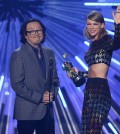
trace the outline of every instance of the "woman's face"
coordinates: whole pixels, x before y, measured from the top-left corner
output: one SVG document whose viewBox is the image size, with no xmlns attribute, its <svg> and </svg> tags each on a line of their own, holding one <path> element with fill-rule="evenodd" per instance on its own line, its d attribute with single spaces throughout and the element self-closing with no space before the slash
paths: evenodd
<svg viewBox="0 0 120 134">
<path fill-rule="evenodd" d="M 98 38 L 98 37 L 104 27 L 104 23 L 97 22 L 89 19 L 87 19 L 87 25 L 86 26 L 88 33 L 92 36 L 93 40 L 99 39 Z"/>
</svg>

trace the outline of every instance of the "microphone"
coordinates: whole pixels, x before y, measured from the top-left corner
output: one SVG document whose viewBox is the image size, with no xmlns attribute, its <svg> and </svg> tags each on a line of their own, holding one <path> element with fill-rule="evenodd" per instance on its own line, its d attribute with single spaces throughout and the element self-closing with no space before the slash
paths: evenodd
<svg viewBox="0 0 120 134">
<path fill-rule="evenodd" d="M 59 85 L 59 80 L 58 79 L 54 79 L 53 82 L 53 86 L 55 87 L 59 87 L 60 83 Z"/>
<path fill-rule="evenodd" d="M 52 67 L 53 63 L 53 58 L 51 56 L 49 59 L 49 66 Z"/>
<path fill-rule="evenodd" d="M 58 87 L 59 85 L 59 80 L 57 78 L 53 80 L 52 83 L 54 87 Z M 49 58 L 49 62 L 50 70 L 52 68 L 53 64 L 53 57 L 51 57 Z M 51 73 L 51 77 L 53 75 L 53 71 L 52 73 L 53 70 L 52 69 L 50 73 Z"/>
</svg>

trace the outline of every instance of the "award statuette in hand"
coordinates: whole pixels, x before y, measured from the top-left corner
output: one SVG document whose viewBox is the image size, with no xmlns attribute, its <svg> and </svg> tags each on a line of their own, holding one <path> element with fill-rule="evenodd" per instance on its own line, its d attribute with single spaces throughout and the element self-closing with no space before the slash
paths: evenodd
<svg viewBox="0 0 120 134">
<path fill-rule="evenodd" d="M 70 77 L 76 86 L 76 87 L 80 87 L 81 86 L 85 83 L 86 79 L 85 78 L 80 76 L 72 69 L 73 67 L 72 63 L 69 61 L 65 61 L 62 65 L 62 69 L 67 71 Z M 67 56 L 67 53 L 66 53 L 64 54 L 63 55 L 64 60 Z"/>
</svg>

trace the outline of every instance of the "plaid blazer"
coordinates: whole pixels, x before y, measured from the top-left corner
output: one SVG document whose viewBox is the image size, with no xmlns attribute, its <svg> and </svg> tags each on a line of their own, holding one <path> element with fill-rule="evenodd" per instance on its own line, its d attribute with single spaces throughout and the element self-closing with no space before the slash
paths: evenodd
<svg viewBox="0 0 120 134">
<path fill-rule="evenodd" d="M 19 48 L 14 51 L 11 56 L 10 63 L 10 77 L 11 85 L 16 94 L 14 110 L 14 118 L 18 120 L 40 120 L 44 117 L 46 113 L 47 105 L 43 104 L 42 101 L 43 95 L 47 88 L 49 87 L 51 80 L 52 79 L 52 82 L 57 81 L 58 84 L 59 82 L 57 74 L 54 54 L 52 50 L 47 48 L 41 47 L 43 51 L 43 54 L 45 58 L 46 68 L 46 79 L 43 79 L 41 69 L 34 52 L 30 45 L 26 43 L 27 44 L 24 44 Z M 51 76 L 49 72 L 49 59 L 51 56 L 53 60 L 52 71 L 52 76 Z M 58 90 L 58 88 L 54 88 L 54 86 L 52 85 L 50 90 L 55 93 L 54 94 L 56 97 Z M 50 105 L 51 109 L 51 114 L 53 114 L 53 109 L 52 105 Z M 51 79 L 50 76 L 53 77 Z"/>
</svg>

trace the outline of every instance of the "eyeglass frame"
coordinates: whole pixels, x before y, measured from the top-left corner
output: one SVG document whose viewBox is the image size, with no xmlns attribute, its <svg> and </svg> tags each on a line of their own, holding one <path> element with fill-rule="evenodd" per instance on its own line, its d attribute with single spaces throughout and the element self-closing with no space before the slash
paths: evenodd
<svg viewBox="0 0 120 134">
<path fill-rule="evenodd" d="M 30 33 L 30 35 L 35 35 L 36 33 L 39 34 L 43 33 L 43 29 L 41 28 L 42 29 L 34 30 L 26 31 L 26 33 Z M 34 34 L 31 34 L 31 32 L 34 32 Z"/>
</svg>

